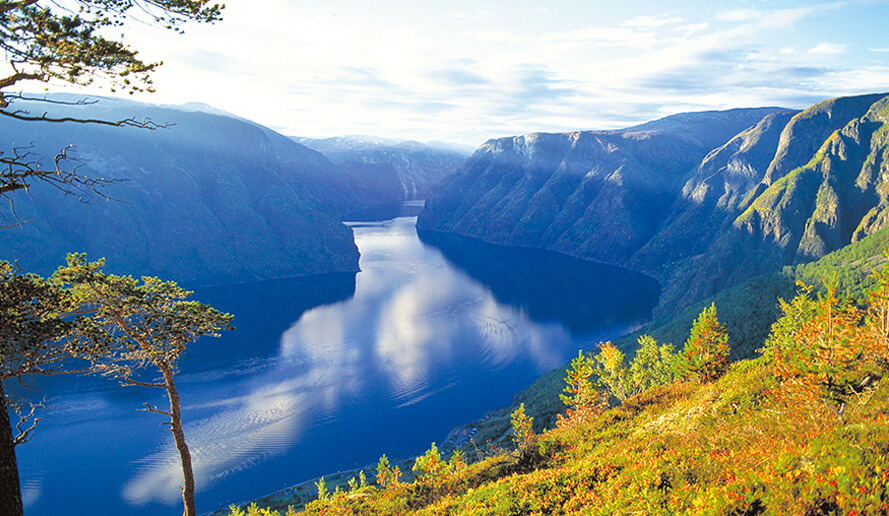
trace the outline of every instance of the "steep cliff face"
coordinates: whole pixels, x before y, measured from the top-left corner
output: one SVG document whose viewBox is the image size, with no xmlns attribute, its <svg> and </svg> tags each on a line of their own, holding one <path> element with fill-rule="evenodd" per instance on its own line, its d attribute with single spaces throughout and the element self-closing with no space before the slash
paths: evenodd
<svg viewBox="0 0 889 516">
<path fill-rule="evenodd" d="M 700 256 L 683 266 L 681 272 L 671 280 L 675 287 L 665 292 L 665 301 L 681 304 L 764 272 L 770 272 L 782 266 L 809 262 L 820 258 L 886 226 L 886 182 L 889 177 L 889 167 L 885 160 L 887 153 L 887 107 L 889 96 L 863 96 L 821 103 L 795 116 L 782 131 L 781 141 L 761 183 L 757 186 L 746 207 Z M 813 149 L 806 158 L 800 149 Z M 791 169 L 789 163 L 804 163 Z M 836 110 L 837 105 L 844 105 L 846 109 Z M 810 123 L 819 118 L 822 124 Z"/>
<path fill-rule="evenodd" d="M 420 229 L 450 232 L 481 238 L 499 244 L 541 247 L 612 264 L 624 264 L 655 235 L 679 193 L 689 172 L 724 134 L 734 135 L 759 121 L 777 108 L 679 115 L 626 130 L 532 135 L 490 141 L 478 149 L 459 173 L 444 180 L 435 189 L 418 221 Z"/>
<path fill-rule="evenodd" d="M 379 181 L 379 175 L 373 179 L 379 184 L 380 190 L 388 195 L 393 194 L 395 202 L 420 199 L 425 199 L 431 186 L 447 176 L 454 173 L 463 163 L 468 155 L 411 141 L 402 141 L 373 137 L 343 136 L 323 139 L 301 138 L 293 138 L 298 142 L 322 153 L 333 162 L 351 172 L 353 180 L 358 182 L 365 181 L 364 175 L 369 173 L 372 177 L 379 169 L 374 165 L 389 165 L 395 173 L 394 178 L 385 184 Z"/>
<path fill-rule="evenodd" d="M 889 219 L 887 192 L 887 95 L 866 95 L 826 101 L 800 113 L 774 108 L 678 115 L 623 131 L 526 136 L 490 142 L 478 150 L 459 174 L 444 180 L 429 200 L 418 224 L 421 229 L 459 233 L 509 245 L 541 247 L 603 262 L 626 266 L 653 275 L 665 284 L 660 307 L 684 306 L 744 279 L 788 265 L 814 260 L 886 226 Z"/>
<path fill-rule="evenodd" d="M 773 159 L 768 168 L 763 182 L 766 186 L 772 184 L 791 171 L 806 164 L 834 132 L 843 128 L 847 123 L 864 115 L 874 103 L 881 99 L 885 94 L 866 95 L 833 99 L 816 104 L 795 116 L 783 130 L 778 148 Z"/>
<path fill-rule="evenodd" d="M 56 109 L 62 114 L 116 120 L 137 116 L 175 125 L 156 130 L 1 120 L 0 133 L 8 153 L 13 147 L 26 148 L 46 164 L 63 146 L 76 145 L 68 153 L 77 158 L 78 175 L 115 180 L 102 190 L 109 200 L 95 195 L 86 198 L 88 204 L 38 183 L 27 196 L 15 196 L 14 211 L 23 224 L 0 231 L 1 259 L 17 260 L 24 270 L 47 273 L 62 263 L 67 252 L 87 252 L 89 258 L 107 257 L 108 270 L 136 275 L 158 275 L 191 286 L 357 269 L 358 254 L 349 228 L 338 222 L 345 212 L 363 204 L 362 196 L 344 183 L 345 175 L 318 153 L 258 125 L 230 117 L 106 99 L 95 106 L 63 106 Z M 31 109 L 47 109 L 39 104 Z"/>
<path fill-rule="evenodd" d="M 884 187 L 889 178 L 889 98 L 883 98 L 875 103 L 868 112 L 867 117 L 871 124 L 876 126 L 870 134 L 871 143 L 869 152 L 862 166 L 858 182 L 877 185 L 876 192 L 878 199 L 876 205 L 871 208 L 863 218 L 852 237 L 853 241 L 859 241 L 868 235 L 872 234 L 889 225 L 889 189 Z"/>
<path fill-rule="evenodd" d="M 727 230 L 735 218 L 741 211 L 763 179 L 763 174 L 774 156 L 783 127 L 796 112 L 785 111 L 767 115 L 754 126 L 736 135 L 727 142 L 709 153 L 694 170 L 690 178 L 685 182 L 658 232 L 633 257 L 628 263 L 629 267 L 649 270 L 658 267 L 669 267 L 672 263 L 704 252 L 716 237 Z"/>
</svg>

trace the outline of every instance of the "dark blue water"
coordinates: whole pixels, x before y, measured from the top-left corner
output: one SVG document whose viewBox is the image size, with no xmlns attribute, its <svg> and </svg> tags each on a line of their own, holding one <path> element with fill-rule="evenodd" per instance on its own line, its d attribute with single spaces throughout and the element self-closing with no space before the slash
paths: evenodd
<svg viewBox="0 0 889 516">
<path fill-rule="evenodd" d="M 178 382 L 184 405 L 185 433 L 194 457 L 199 513 L 251 499 L 316 476 L 376 462 L 383 453 L 394 459 L 423 452 L 434 441 L 441 442 L 454 426 L 479 418 L 484 412 L 509 404 L 514 394 L 543 373 L 570 360 L 580 349 L 621 333 L 648 317 L 659 290 L 648 277 L 547 253 L 500 248 L 464 240 L 423 235 L 441 249 L 420 242 L 414 228 L 415 217 L 353 226 L 361 255 L 361 273 L 238 285 L 199 290 L 194 298 L 234 314 L 238 330 L 218 339 L 202 339 L 182 360 Z M 181 511 L 181 471 L 169 432 L 160 425 L 163 417 L 141 411 L 144 401 L 164 405 L 160 390 L 120 386 L 101 378 L 54 377 L 40 380 L 41 393 L 14 389 L 18 396 L 47 396 L 50 407 L 31 441 L 17 448 L 27 515 L 88 514 L 175 515 Z"/>
</svg>

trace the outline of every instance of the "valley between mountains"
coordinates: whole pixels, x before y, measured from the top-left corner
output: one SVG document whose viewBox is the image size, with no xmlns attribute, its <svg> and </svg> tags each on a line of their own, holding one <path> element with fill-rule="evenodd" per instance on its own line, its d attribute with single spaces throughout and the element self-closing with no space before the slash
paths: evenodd
<svg viewBox="0 0 889 516">
<path fill-rule="evenodd" d="M 824 419 L 803 431 L 814 445 L 835 447 L 825 465 L 794 470 L 785 464 L 814 463 L 807 441 L 776 444 L 768 451 L 749 450 L 751 443 L 772 442 L 781 431 L 768 426 L 790 424 L 782 418 L 829 418 L 816 407 L 775 408 L 770 399 L 774 376 L 759 356 L 789 312 L 778 300 L 792 300 L 802 284 L 824 293 L 829 286 L 851 299 L 861 299 L 881 281 L 872 274 L 887 262 L 883 254 L 889 244 L 887 209 L 889 95 L 877 94 L 827 100 L 802 111 L 769 108 L 681 114 L 622 130 L 528 135 L 496 139 L 483 144 L 460 169 L 433 186 L 416 224 L 421 237 L 433 241 L 456 235 L 507 246 L 544 249 L 642 272 L 660 280 L 663 290 L 652 323 L 614 342 L 631 357 L 645 335 L 680 346 L 703 308 L 717 306 L 730 336 L 732 360 L 738 361 L 724 380 L 711 387 L 657 390 L 574 426 L 562 419 L 566 368 L 557 368 L 514 397 L 514 403 L 462 428 L 474 440 L 458 445 L 471 456 L 481 445 L 514 446 L 518 410 L 532 417 L 535 431 L 558 427 L 512 452 L 501 451 L 462 471 L 453 461 L 434 477 L 420 462 L 438 458 L 435 446 L 422 457 L 401 462 L 406 484 L 368 491 L 347 474 L 330 476 L 327 495 L 316 481 L 259 500 L 278 509 L 311 501 L 308 513 L 369 514 L 521 514 L 572 513 L 571 506 L 596 514 L 633 506 L 645 513 L 694 513 L 707 508 L 739 514 L 804 512 L 808 514 L 885 514 L 887 492 L 871 485 L 885 479 L 880 461 L 869 454 L 854 458 L 843 450 L 850 445 L 885 450 L 886 440 L 876 434 L 886 397 L 886 387 L 875 388 L 853 418 L 867 435 L 841 437 L 842 429 Z M 739 454 L 761 453 L 762 461 L 781 464 L 767 473 L 729 461 L 717 476 L 747 475 L 734 484 L 711 478 L 702 484 L 691 478 L 714 466 L 713 453 Z M 679 462 L 650 457 L 638 445 L 664 417 L 688 421 L 680 430 L 665 429 L 664 438 Z M 854 499 L 847 495 L 835 465 L 847 461 L 862 481 Z M 667 488 L 636 485 L 648 474 L 651 461 Z M 795 482 L 766 478 L 776 470 L 797 476 Z M 361 474 L 380 475 L 380 468 L 367 467 Z M 697 459 L 707 465 L 679 471 Z M 733 408 L 733 414 L 719 412 L 723 401 Z M 743 409 L 748 426 L 734 417 Z M 440 460 L 455 449 L 446 443 Z M 633 492 L 632 501 L 616 494 Z M 740 438 L 747 430 L 761 434 Z"/>
<path fill-rule="evenodd" d="M 356 136 L 324 139 L 289 136 L 201 105 L 160 107 L 106 98 L 93 105 L 59 105 L 57 114 L 118 120 L 137 114 L 170 126 L 152 131 L 94 126 L 77 127 L 75 142 L 69 128 L 58 124 L 0 120 L 0 135 L 24 156 L 51 156 L 74 143 L 67 153 L 80 174 L 106 180 L 98 191 L 71 192 L 36 189 L 4 210 L 0 246 L 24 270 L 49 275 L 72 250 L 107 259 L 108 270 L 173 279 L 190 288 L 359 271 L 359 255 L 349 223 L 397 218 L 404 201 L 426 201 L 415 225 L 421 240 L 430 244 L 462 238 L 510 248 L 542 250 L 629 270 L 636 283 L 662 288 L 650 322 L 613 341 L 621 357 L 632 357 L 645 335 L 680 349 L 696 322 L 713 305 L 728 332 L 733 364 L 717 382 L 669 383 L 627 399 L 606 398 L 601 411 L 572 425 L 564 422 L 565 367 L 556 368 L 516 395 L 511 406 L 493 410 L 456 430 L 471 437 L 441 447 L 462 457 L 452 464 L 430 450 L 422 461 L 402 460 L 404 478 L 382 485 L 392 469 L 358 468 L 365 480 L 336 477 L 330 486 L 313 482 L 260 500 L 267 510 L 232 507 L 224 514 L 272 514 L 294 504 L 316 514 L 542 514 L 623 507 L 622 490 L 639 488 L 660 512 L 755 514 L 811 496 L 814 503 L 793 506 L 807 514 L 887 514 L 886 454 L 855 449 L 885 450 L 885 359 L 868 362 L 866 374 L 850 363 L 867 401 L 834 421 L 818 402 L 789 407 L 773 400 L 778 375 L 761 355 L 780 325 L 801 284 L 812 286 L 812 303 L 840 295 L 837 307 L 861 309 L 860 328 L 873 323 L 867 293 L 879 285 L 889 241 L 889 93 L 829 99 L 802 110 L 768 107 L 678 114 L 621 130 L 530 134 L 489 140 L 472 152 L 451 146 Z M 744 461 L 740 470 L 716 451 L 741 452 L 746 443 L 794 425 L 799 434 L 781 436 L 774 447 L 755 448 L 762 461 Z M 721 465 L 696 479 L 683 464 L 707 458 Z M 517 442 L 516 416 L 520 409 L 537 438 Z M 616 505 L 599 507 L 586 493 L 593 492 Z M 631 465 L 641 456 L 649 467 L 635 476 Z M 467 466 L 465 456 L 472 448 L 479 459 Z M 856 474 L 848 481 L 838 464 Z M 853 489 L 865 501 L 850 502 Z M 618 459 L 605 460 L 601 446 Z M 559 485 L 572 494 L 557 497 Z M 744 426 L 744 416 L 761 426 Z M 744 439 L 731 437 L 743 426 Z M 760 465 L 776 463 L 767 473 Z"/>
</svg>

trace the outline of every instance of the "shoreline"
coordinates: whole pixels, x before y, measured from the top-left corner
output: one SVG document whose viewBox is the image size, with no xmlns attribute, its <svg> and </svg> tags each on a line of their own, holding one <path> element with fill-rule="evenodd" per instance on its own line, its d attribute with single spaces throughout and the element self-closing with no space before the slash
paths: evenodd
<svg viewBox="0 0 889 516">
<path fill-rule="evenodd" d="M 292 506 L 296 510 L 302 509 L 309 503 L 317 498 L 317 482 L 323 478 L 328 490 L 332 491 L 338 488 L 345 488 L 349 480 L 358 477 L 363 470 L 368 480 L 368 484 L 372 485 L 375 480 L 377 464 L 368 464 L 364 466 L 315 477 L 244 502 L 238 503 L 206 513 L 201 516 L 227 516 L 230 512 L 232 507 L 244 509 L 255 502 L 260 508 L 269 508 L 273 510 L 286 511 L 288 506 Z M 478 429 L 473 425 L 486 418 L 489 414 L 485 414 L 480 420 L 458 426 L 452 429 L 439 447 L 440 452 L 446 461 L 455 450 L 471 443 Z M 402 478 L 410 481 L 413 477 L 411 469 L 415 460 L 422 455 L 425 451 L 417 455 L 390 461 L 391 466 L 399 468 L 402 472 Z"/>
</svg>

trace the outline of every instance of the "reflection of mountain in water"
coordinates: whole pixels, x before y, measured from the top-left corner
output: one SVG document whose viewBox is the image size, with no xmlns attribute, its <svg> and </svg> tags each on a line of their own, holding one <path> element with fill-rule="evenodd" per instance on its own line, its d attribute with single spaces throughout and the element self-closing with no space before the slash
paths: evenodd
<svg viewBox="0 0 889 516">
<path fill-rule="evenodd" d="M 253 356 L 263 356 L 277 352 L 281 334 L 311 309 L 349 299 L 355 294 L 356 273 L 332 273 L 240 284 L 233 286 L 208 287 L 197 290 L 192 298 L 235 316 L 234 323 L 238 331 L 228 335 L 226 339 L 215 340 L 205 347 L 207 354 L 199 353 L 182 358 L 188 362 L 189 370 L 199 370 L 211 367 L 216 363 L 225 361 L 245 355 L 242 346 L 247 346 Z"/>
<path fill-rule="evenodd" d="M 656 280 L 643 274 L 618 267 L 579 259 L 544 250 L 493 245 L 474 239 L 439 232 L 418 230 L 421 241 L 439 249 L 449 261 L 488 287 L 498 301 L 521 309 L 535 322 L 561 321 L 573 334 L 582 334 L 596 329 L 650 318 L 652 309 L 657 303 L 661 288 Z"/>
<path fill-rule="evenodd" d="M 361 273 L 317 276 L 198 289 L 193 298 L 235 315 L 236 330 L 218 339 L 201 339 L 184 354 L 177 380 L 183 398 L 186 433 L 194 461 L 199 507 L 223 507 L 268 491 L 277 482 L 294 483 L 334 471 L 376 461 L 382 454 L 403 457 L 420 453 L 454 427 L 508 401 L 538 375 L 563 364 L 595 341 L 611 338 L 646 316 L 657 298 L 657 284 L 644 276 L 544 252 L 496 247 L 469 242 L 439 242 L 441 250 L 420 243 L 412 216 L 387 221 L 351 225 L 361 257 Z M 181 468 L 174 449 L 150 415 L 135 414 L 143 402 L 164 403 L 160 391 L 124 388 L 103 378 L 47 377 L 46 381 L 59 382 L 43 390 L 53 402 L 31 443 L 17 452 L 30 502 L 29 515 L 113 513 L 148 516 L 165 513 L 180 499 Z M 82 497 L 82 471 L 90 471 L 90 496 Z"/>
</svg>

